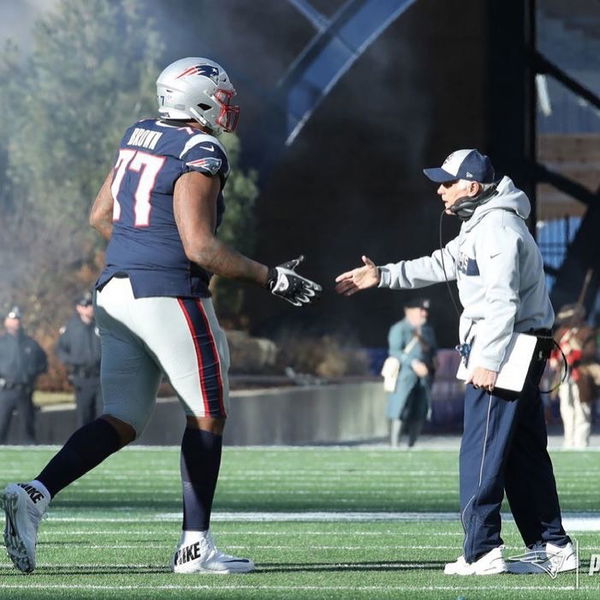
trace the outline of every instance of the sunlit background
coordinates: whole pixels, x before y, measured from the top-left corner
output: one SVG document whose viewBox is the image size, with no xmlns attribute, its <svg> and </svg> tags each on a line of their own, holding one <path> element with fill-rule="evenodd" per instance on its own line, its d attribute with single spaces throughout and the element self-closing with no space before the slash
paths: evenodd
<svg viewBox="0 0 600 600">
<path fill-rule="evenodd" d="M 388 326 L 401 316 L 403 303 L 412 294 L 371 291 L 346 300 L 333 292 L 334 275 L 358 264 L 363 253 L 380 264 L 430 253 L 439 246 L 441 203 L 420 169 L 438 165 L 454 148 L 477 147 L 490 154 L 499 172 L 507 172 L 531 197 L 534 209 L 530 225 L 542 248 L 555 307 L 583 297 L 591 322 L 597 312 L 600 157 L 600 3 L 595 0 L 542 0 L 520 3 L 474 0 L 104 0 L 0 0 L 2 119 L 0 126 L 0 307 L 22 306 L 27 327 L 50 351 L 78 293 L 91 287 L 102 264 L 103 244 L 87 226 L 87 209 L 112 162 L 121 131 L 135 119 L 153 113 L 155 75 L 172 60 L 185 56 L 209 56 L 225 65 L 236 88 L 242 110 L 237 139 L 225 140 L 233 152 L 238 184 L 228 186 L 230 209 L 224 235 L 234 246 L 271 265 L 304 253 L 306 274 L 322 283 L 326 291 L 319 305 L 297 312 L 259 290 L 217 281 L 214 298 L 223 321 L 230 328 L 273 339 L 298 332 L 366 348 L 385 347 Z M 456 321 L 445 285 L 425 290 L 432 301 L 432 319 L 443 347 L 455 345 Z M 457 233 L 458 222 L 445 217 L 440 235 L 445 242 Z M 50 374 L 47 385 L 60 386 L 60 374 Z"/>
</svg>

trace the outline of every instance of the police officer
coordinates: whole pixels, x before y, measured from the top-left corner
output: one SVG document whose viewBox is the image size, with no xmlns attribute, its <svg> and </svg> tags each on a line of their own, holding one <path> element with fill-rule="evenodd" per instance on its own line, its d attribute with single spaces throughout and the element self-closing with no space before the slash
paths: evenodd
<svg viewBox="0 0 600 600">
<path fill-rule="evenodd" d="M 60 360 L 70 371 L 69 378 L 75 389 L 77 425 L 81 426 L 94 420 L 102 411 L 102 400 L 100 384 L 100 360 L 101 354 L 99 333 L 95 322 L 93 301 L 91 292 L 87 292 L 77 299 L 75 312 L 65 326 L 61 329 L 61 333 L 57 347 L 57 353 Z"/>
<path fill-rule="evenodd" d="M 13 413 L 17 412 L 20 421 L 21 439 L 26 443 L 31 444 L 35 443 L 35 420 L 32 396 L 36 377 L 47 370 L 47 358 L 45 353 L 36 341 L 24 333 L 21 320 L 22 316 L 19 307 L 15 306 L 9 312 L 4 320 L 5 334 L 0 337 L 0 444 L 5 444 Z"/>
</svg>

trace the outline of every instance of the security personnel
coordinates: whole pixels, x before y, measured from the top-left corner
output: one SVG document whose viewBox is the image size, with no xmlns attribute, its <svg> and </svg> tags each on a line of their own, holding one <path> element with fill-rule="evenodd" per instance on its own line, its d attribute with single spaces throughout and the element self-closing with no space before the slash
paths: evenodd
<svg viewBox="0 0 600 600">
<path fill-rule="evenodd" d="M 99 332 L 95 322 L 93 301 L 91 292 L 87 292 L 77 299 L 75 312 L 65 326 L 61 329 L 61 333 L 57 347 L 57 353 L 60 360 L 70 371 L 69 378 L 75 389 L 77 425 L 81 426 L 94 420 L 102 411 L 102 398 L 100 384 L 100 361 L 101 353 Z"/>
<path fill-rule="evenodd" d="M 26 443 L 31 444 L 35 443 L 35 419 L 32 395 L 36 378 L 47 370 L 47 358 L 46 354 L 35 340 L 25 334 L 21 322 L 22 315 L 19 307 L 15 306 L 9 312 L 4 320 L 4 324 L 6 333 L 0 337 L 0 444 L 5 444 L 13 414 L 16 410 L 20 423 L 21 439 Z"/>
</svg>

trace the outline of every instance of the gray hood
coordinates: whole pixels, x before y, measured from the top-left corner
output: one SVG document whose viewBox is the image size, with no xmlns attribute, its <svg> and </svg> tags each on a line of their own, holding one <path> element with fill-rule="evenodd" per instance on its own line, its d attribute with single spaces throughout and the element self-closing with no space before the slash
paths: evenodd
<svg viewBox="0 0 600 600">
<path fill-rule="evenodd" d="M 498 183 L 495 194 L 491 199 L 475 209 L 473 215 L 463 226 L 465 231 L 469 231 L 490 211 L 496 209 L 501 209 L 513 211 L 520 217 L 525 220 L 529 217 L 531 210 L 531 205 L 525 193 L 514 185 L 513 180 L 506 176 Z"/>
</svg>

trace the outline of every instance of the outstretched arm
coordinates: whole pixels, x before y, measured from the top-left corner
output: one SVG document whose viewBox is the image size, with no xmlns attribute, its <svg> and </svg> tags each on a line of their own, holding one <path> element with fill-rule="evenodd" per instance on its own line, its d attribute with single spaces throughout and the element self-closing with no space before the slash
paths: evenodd
<svg viewBox="0 0 600 600">
<path fill-rule="evenodd" d="M 448 243 L 443 249 L 437 250 L 431 255 L 411 260 L 404 260 L 378 267 L 366 256 L 361 257 L 365 266 L 343 273 L 336 278 L 336 291 L 341 294 L 349 296 L 361 290 L 373 287 L 378 287 L 396 289 L 413 289 L 427 286 L 438 282 L 456 280 L 456 260 L 458 239 L 456 238 Z"/>
<path fill-rule="evenodd" d="M 266 266 L 243 255 L 225 244 L 215 236 L 217 213 L 217 199 L 221 184 L 219 177 L 210 177 L 194 171 L 183 174 L 176 182 L 174 194 L 174 215 L 186 255 L 189 260 L 198 264 L 205 269 L 223 277 L 252 282 L 262 286 L 267 284 L 268 270 Z"/>
<path fill-rule="evenodd" d="M 341 274 L 336 279 L 336 291 L 340 294 L 348 296 L 352 295 L 357 292 L 366 289 L 379 286 L 380 276 L 379 270 L 372 260 L 363 255 L 362 259 L 364 266 L 356 268 Z"/>
<path fill-rule="evenodd" d="M 186 255 L 190 261 L 197 263 L 205 269 L 223 277 L 255 283 L 270 290 L 274 294 L 297 306 L 310 303 L 319 297 L 321 286 L 297 274 L 295 270 L 303 256 L 270 269 L 265 265 L 251 259 L 231 248 L 215 236 L 217 213 L 217 200 L 221 183 L 218 177 L 210 177 L 198 172 L 188 172 L 177 180 L 174 196 L 174 212 L 177 225 Z"/>
</svg>

